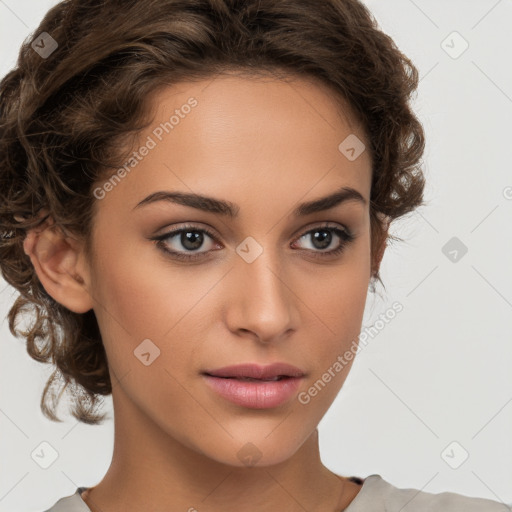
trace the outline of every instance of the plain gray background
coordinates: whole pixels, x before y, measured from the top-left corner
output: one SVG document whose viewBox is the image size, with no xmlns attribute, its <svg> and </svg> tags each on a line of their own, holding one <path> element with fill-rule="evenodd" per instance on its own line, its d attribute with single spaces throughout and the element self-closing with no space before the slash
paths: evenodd
<svg viewBox="0 0 512 512">
<path fill-rule="evenodd" d="M 387 291 L 378 286 L 378 295 L 369 294 L 362 330 L 375 326 L 334 404 L 319 425 L 323 463 L 339 474 L 365 476 L 377 473 L 397 487 L 410 487 L 429 492 L 449 491 L 512 503 L 512 145 L 510 141 L 512 114 L 512 2 L 505 0 L 366 0 L 381 27 L 414 62 L 422 79 L 413 105 L 427 133 L 425 165 L 428 205 L 394 225 L 391 232 L 406 240 L 388 247 L 381 269 Z M 80 486 L 96 485 L 107 470 L 112 453 L 113 421 L 101 426 L 86 426 L 67 416 L 65 404 L 59 409 L 63 423 L 52 423 L 39 410 L 40 397 L 51 368 L 29 359 L 22 341 L 10 335 L 5 317 L 16 295 L 14 290 L 0 280 L 0 499 L 0 512 L 41 511 Z M 1 77 L 14 65 L 20 43 L 39 34 L 33 33 L 48 8 L 57 2 L 45 0 L 0 0 Z M 54 463 L 45 470 L 35 463 L 30 454 L 44 441 L 59 453 Z M 398 300 L 404 309 L 383 326 L 374 322 Z M 111 412 L 110 396 L 103 407 Z M 468 248 L 462 256 L 461 244 Z"/>
</svg>

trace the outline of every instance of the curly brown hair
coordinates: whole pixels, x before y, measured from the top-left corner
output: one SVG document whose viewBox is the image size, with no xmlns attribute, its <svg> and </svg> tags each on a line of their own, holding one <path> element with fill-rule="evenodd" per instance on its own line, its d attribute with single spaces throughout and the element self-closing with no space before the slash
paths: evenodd
<svg viewBox="0 0 512 512">
<path fill-rule="evenodd" d="M 387 233 L 388 224 L 423 204 L 424 177 L 419 164 L 425 145 L 423 128 L 408 104 L 418 85 L 418 71 L 388 35 L 384 34 L 367 8 L 359 0 L 118 0 L 65 0 L 50 9 L 34 33 L 38 36 L 46 31 L 59 45 L 48 57 L 36 52 L 29 39 L 24 41 L 15 67 L 0 82 L 0 267 L 4 279 L 20 292 L 8 314 L 10 332 L 26 339 L 28 354 L 36 360 L 57 366 L 45 385 L 40 406 L 45 416 L 57 422 L 56 408 L 64 389 L 75 389 L 71 414 L 83 423 L 100 424 L 106 417 L 93 411 L 112 390 L 106 355 L 93 309 L 80 315 L 57 303 L 42 287 L 30 259 L 22 250 L 26 232 L 50 218 L 65 232 L 89 241 L 95 206 L 92 187 L 118 166 L 125 143 L 147 125 L 148 98 L 163 85 L 209 77 L 224 71 L 237 70 L 253 74 L 279 71 L 286 74 L 320 79 L 351 106 L 366 132 L 373 163 L 370 205 L 372 252 L 387 239 L 400 239 Z M 25 311 L 34 322 L 23 331 L 16 322 Z M 382 283 L 377 268 L 371 277 Z"/>
</svg>

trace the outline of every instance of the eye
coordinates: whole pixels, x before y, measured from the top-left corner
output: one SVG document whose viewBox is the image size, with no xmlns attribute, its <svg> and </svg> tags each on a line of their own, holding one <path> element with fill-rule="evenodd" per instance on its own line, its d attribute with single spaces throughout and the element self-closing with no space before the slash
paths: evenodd
<svg viewBox="0 0 512 512">
<path fill-rule="evenodd" d="M 179 229 L 173 230 L 151 239 L 157 242 L 156 244 L 160 249 L 176 258 L 190 261 L 205 257 L 209 250 L 200 252 L 197 250 L 203 245 L 205 238 L 204 234 L 215 241 L 215 236 L 212 232 L 205 228 L 201 228 L 191 225 L 185 225 Z M 175 248 L 169 249 L 172 245 L 170 241 L 174 243 L 174 247 L 179 246 L 185 249 L 185 253 Z M 193 254 L 187 254 L 187 252 L 193 252 Z"/>
<path fill-rule="evenodd" d="M 157 247 L 174 258 L 189 261 L 193 261 L 201 258 L 205 259 L 212 250 L 198 251 L 204 244 L 205 240 L 205 236 L 218 244 L 215 235 L 208 229 L 192 225 L 186 225 L 158 236 L 150 239 L 156 242 Z M 346 228 L 341 229 L 337 226 L 331 226 L 326 224 L 304 232 L 297 240 L 298 241 L 311 239 L 312 248 L 304 249 L 314 257 L 333 257 L 340 254 L 348 244 L 354 240 L 355 236 Z M 335 249 L 326 250 L 333 245 Z"/>
<path fill-rule="evenodd" d="M 346 228 L 341 229 L 337 226 L 331 226 L 327 224 L 309 230 L 299 237 L 299 240 L 311 241 L 312 249 L 305 249 L 309 252 L 311 252 L 313 257 L 332 257 L 340 254 L 345 249 L 347 245 L 355 239 L 355 236 Z M 326 250 L 334 244 L 334 249 Z M 337 238 L 339 241 L 335 242 Z"/>
</svg>

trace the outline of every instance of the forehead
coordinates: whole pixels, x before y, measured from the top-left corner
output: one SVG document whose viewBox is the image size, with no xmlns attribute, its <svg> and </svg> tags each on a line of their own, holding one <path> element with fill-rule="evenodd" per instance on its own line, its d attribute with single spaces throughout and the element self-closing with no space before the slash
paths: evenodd
<svg viewBox="0 0 512 512">
<path fill-rule="evenodd" d="M 368 145 L 363 128 L 357 121 L 351 108 L 328 87 L 315 80 L 289 76 L 286 80 L 270 76 L 250 76 L 224 74 L 211 78 L 161 87 L 148 101 L 152 121 L 138 136 L 123 164 L 128 163 L 123 178 L 108 195 L 109 204 L 120 201 L 131 208 L 147 195 L 159 190 L 176 190 L 205 194 L 254 207 L 264 199 L 277 201 L 276 206 L 288 199 L 293 202 L 315 198 L 346 185 L 360 191 L 365 198 L 369 198 L 371 179 L 371 158 L 368 150 L 361 150 Z M 347 157 L 346 147 L 355 144 L 360 155 L 355 159 Z"/>
</svg>

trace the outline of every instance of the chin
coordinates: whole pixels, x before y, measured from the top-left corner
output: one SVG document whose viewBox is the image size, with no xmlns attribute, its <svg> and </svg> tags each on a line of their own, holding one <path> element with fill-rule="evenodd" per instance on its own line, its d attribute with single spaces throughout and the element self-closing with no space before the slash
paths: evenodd
<svg viewBox="0 0 512 512">
<path fill-rule="evenodd" d="M 242 435 L 234 436 L 225 442 L 214 442 L 201 453 L 223 464 L 241 468 L 245 467 L 250 468 L 272 466 L 285 462 L 297 452 L 309 435 L 304 432 L 291 433 L 285 426 L 286 420 L 279 426 L 274 425 L 270 428 L 253 429 L 253 436 L 249 429 L 244 429 Z"/>
</svg>

